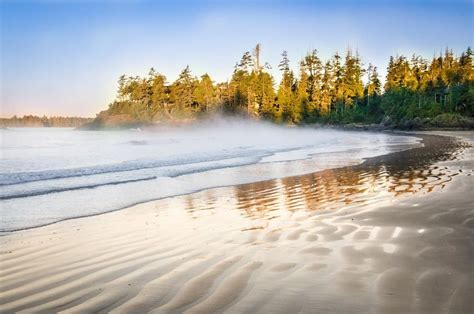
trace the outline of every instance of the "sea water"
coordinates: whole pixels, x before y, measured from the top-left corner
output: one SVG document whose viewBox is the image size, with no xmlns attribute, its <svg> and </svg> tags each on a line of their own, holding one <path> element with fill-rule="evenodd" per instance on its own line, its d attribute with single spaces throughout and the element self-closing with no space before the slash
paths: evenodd
<svg viewBox="0 0 474 314">
<path fill-rule="evenodd" d="M 112 131 L 84 131 L 66 128 L 10 128 L 1 130 L 0 189 L 0 231 L 11 231 L 45 225 L 67 219 L 93 215 L 113 211 L 147 201 L 195 192 L 205 189 L 305 174 L 325 169 L 361 163 L 365 158 L 419 146 L 419 139 L 409 136 L 378 133 L 342 131 L 327 129 L 281 127 L 260 122 L 233 120 L 218 120 L 187 127 L 150 131 L 134 130 Z"/>
</svg>

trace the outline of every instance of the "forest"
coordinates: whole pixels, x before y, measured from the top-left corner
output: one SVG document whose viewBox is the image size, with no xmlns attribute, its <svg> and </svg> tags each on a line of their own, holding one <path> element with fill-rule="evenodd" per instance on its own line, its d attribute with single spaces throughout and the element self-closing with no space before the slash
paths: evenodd
<svg viewBox="0 0 474 314">
<path fill-rule="evenodd" d="M 229 81 L 216 83 L 207 73 L 197 78 L 188 65 L 174 82 L 169 83 L 166 77 L 152 68 L 146 77 L 122 75 L 119 79 L 117 96 L 106 111 L 100 113 L 92 124 L 97 127 L 110 125 L 156 123 L 164 121 L 188 121 L 218 113 L 259 118 L 285 124 L 309 124 L 313 123 L 334 124 L 383 124 L 404 128 L 410 128 L 422 125 L 445 126 L 471 126 L 474 113 L 474 86 L 473 53 L 471 47 L 457 56 L 448 48 L 442 53 L 429 59 L 416 55 L 409 57 L 401 55 L 389 57 L 386 78 L 382 83 L 378 68 L 370 63 L 364 65 L 359 54 L 348 49 L 345 55 L 335 54 L 328 60 L 321 60 L 317 50 L 310 51 L 300 62 L 297 71 L 290 68 L 290 60 L 286 51 L 282 52 L 278 69 L 283 76 L 278 84 L 268 70 L 272 67 L 260 59 L 261 45 L 257 44 L 253 50 L 245 52 L 240 61 L 236 63 Z"/>
<path fill-rule="evenodd" d="M 22 117 L 13 116 L 12 118 L 0 118 L 0 127 L 4 128 L 7 127 L 78 127 L 93 121 L 93 118 L 71 117 L 48 117 L 44 116 L 42 117 L 31 115 L 26 115 Z"/>
</svg>

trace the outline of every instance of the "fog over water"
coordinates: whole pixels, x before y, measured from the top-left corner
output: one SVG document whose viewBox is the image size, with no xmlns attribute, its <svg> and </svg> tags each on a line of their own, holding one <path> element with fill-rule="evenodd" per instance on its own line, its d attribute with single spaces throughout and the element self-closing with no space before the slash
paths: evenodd
<svg viewBox="0 0 474 314">
<path fill-rule="evenodd" d="M 112 211 L 150 200 L 190 193 L 208 188 L 238 184 L 311 173 L 319 170 L 359 163 L 365 158 L 379 155 L 420 145 L 417 138 L 397 135 L 304 128 L 288 128 L 257 122 L 238 120 L 214 120 L 210 122 L 187 127 L 153 131 L 130 130 L 122 131 L 83 131 L 55 128 L 20 128 L 1 130 L 0 191 L 0 231 L 8 231 L 39 226 L 67 219 Z"/>
</svg>

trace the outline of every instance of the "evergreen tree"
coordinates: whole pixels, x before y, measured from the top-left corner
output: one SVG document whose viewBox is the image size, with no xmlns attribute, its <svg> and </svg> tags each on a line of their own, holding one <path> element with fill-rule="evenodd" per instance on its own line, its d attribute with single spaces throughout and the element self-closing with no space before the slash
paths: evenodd
<svg viewBox="0 0 474 314">
<path fill-rule="evenodd" d="M 273 78 L 268 71 L 269 65 L 261 60 L 261 47 L 259 43 L 252 52 L 245 52 L 236 66 L 230 80 L 215 85 L 208 74 L 202 75 L 198 81 L 187 66 L 171 86 L 167 85 L 165 76 L 151 69 L 147 77 L 121 75 L 118 81 L 117 99 L 108 107 L 107 114 L 130 116 L 130 121 L 151 122 L 163 119 L 196 118 L 200 113 L 222 109 L 228 112 L 264 118 L 277 122 L 283 121 L 293 123 L 320 121 L 345 122 L 378 122 L 385 114 L 397 121 L 424 117 L 433 118 L 442 113 L 453 113 L 474 116 L 474 85 L 473 52 L 470 47 L 458 57 L 449 48 L 429 61 L 415 54 L 409 59 L 402 55 L 390 58 L 383 92 L 377 68 L 369 64 L 366 86 L 361 81 L 365 72 L 360 57 L 349 50 L 344 59 L 337 53 L 324 63 L 314 50 L 307 54 L 299 64 L 299 78 L 295 79 L 286 50 L 282 54 L 282 59 L 278 66 L 283 76 L 276 91 Z M 23 118 L 26 124 L 53 125 L 57 122 L 51 118 L 27 117 Z"/>
<path fill-rule="evenodd" d="M 163 113 L 167 117 L 169 117 L 169 113 L 167 107 L 169 99 L 169 96 L 166 85 L 166 76 L 162 75 L 157 72 L 152 68 L 149 74 L 148 84 L 150 85 L 151 95 L 152 108 L 151 115 L 153 118 L 157 114 Z"/>
<path fill-rule="evenodd" d="M 279 65 L 280 72 L 282 70 L 282 79 L 279 86 L 277 94 L 278 104 L 279 109 L 282 115 L 282 119 L 285 121 L 296 123 L 299 121 L 299 113 L 296 109 L 296 101 L 294 93 L 294 86 L 295 82 L 294 75 L 289 66 L 289 61 L 286 50 L 282 52 L 282 60 Z"/>
<path fill-rule="evenodd" d="M 282 57 L 282 58 L 281 62 L 280 62 L 278 67 L 280 71 L 282 71 L 283 74 L 289 73 L 290 71 L 290 64 L 289 66 L 290 61 L 288 57 L 287 51 L 283 51 L 281 55 Z"/>
<path fill-rule="evenodd" d="M 474 81 L 474 70 L 473 61 L 474 53 L 473 51 L 469 46 L 466 51 L 462 53 L 460 58 L 459 61 L 459 71 L 461 75 L 461 81 L 465 83 Z"/>
<path fill-rule="evenodd" d="M 248 115 L 253 109 L 252 96 L 250 95 L 251 91 L 250 89 L 251 79 L 250 71 L 252 71 L 253 63 L 252 59 L 252 55 L 247 50 L 243 55 L 239 63 L 235 67 L 229 86 L 229 91 L 230 97 L 226 103 L 225 107 L 228 112 L 235 113 L 242 113 L 246 112 Z"/>
<path fill-rule="evenodd" d="M 332 94 L 333 106 L 337 112 L 339 108 L 343 108 L 344 94 L 343 83 L 343 79 L 345 70 L 342 64 L 340 55 L 336 52 L 331 61 L 331 64 L 333 76 L 333 84 Z"/>
<path fill-rule="evenodd" d="M 342 80 L 342 91 L 343 103 L 347 106 L 351 106 L 356 102 L 358 98 L 362 98 L 364 89 L 362 79 L 364 72 L 360 58 L 358 54 L 354 56 L 349 48 L 346 55 L 344 67 L 344 72 Z"/>
<path fill-rule="evenodd" d="M 173 84 L 171 88 L 171 98 L 174 104 L 175 109 L 180 115 L 185 116 L 189 115 L 192 110 L 193 112 L 194 96 L 194 90 L 196 86 L 196 78 L 192 76 L 189 66 L 186 67 L 180 74 L 177 80 Z"/>
<path fill-rule="evenodd" d="M 318 116 L 321 111 L 321 97 L 322 63 L 317 54 L 317 50 L 313 50 L 311 53 L 307 54 L 303 61 L 304 69 L 307 73 L 307 87 L 308 101 L 305 107 L 303 107 L 303 114 L 305 119 L 313 119 Z"/>
<path fill-rule="evenodd" d="M 386 79 L 384 87 L 385 91 L 389 91 L 398 87 L 398 81 L 396 77 L 395 64 L 395 60 L 393 56 L 390 56 L 389 63 L 388 63 Z"/>
<path fill-rule="evenodd" d="M 280 121 L 282 113 L 279 107 L 275 102 L 276 96 L 274 90 L 274 84 L 272 76 L 268 73 L 262 71 L 256 75 L 256 80 L 253 86 L 258 110 L 258 114 L 264 118 L 274 121 Z"/>
<path fill-rule="evenodd" d="M 248 73 L 251 69 L 253 66 L 252 55 L 249 53 L 251 52 L 246 51 L 243 55 L 239 63 L 236 65 L 235 70 L 236 71 L 243 71 Z"/>
<path fill-rule="evenodd" d="M 300 70 L 299 79 L 297 83 L 297 101 L 296 106 L 300 109 L 298 110 L 299 112 L 301 117 L 300 119 L 306 118 L 304 115 L 305 108 L 309 107 L 308 106 L 309 97 L 308 92 L 308 76 L 305 64 L 303 60 L 301 63 L 300 61 Z"/>
<path fill-rule="evenodd" d="M 194 92 L 194 97 L 195 101 L 200 105 L 201 111 L 209 112 L 215 101 L 215 90 L 212 79 L 207 73 L 203 75 L 202 74 L 201 79 L 198 83 Z"/>
<path fill-rule="evenodd" d="M 369 64 L 368 72 L 369 74 L 368 93 L 369 96 L 375 96 L 373 95 L 380 96 L 381 94 L 381 89 L 382 85 L 380 79 L 379 80 L 379 75 L 377 71 L 377 67 L 372 65 L 373 64 Z"/>
<path fill-rule="evenodd" d="M 334 101 L 334 76 L 333 67 L 330 61 L 327 61 L 324 67 L 324 73 L 322 78 L 321 95 L 321 112 L 324 114 L 330 113 L 332 108 L 331 108 Z"/>
</svg>

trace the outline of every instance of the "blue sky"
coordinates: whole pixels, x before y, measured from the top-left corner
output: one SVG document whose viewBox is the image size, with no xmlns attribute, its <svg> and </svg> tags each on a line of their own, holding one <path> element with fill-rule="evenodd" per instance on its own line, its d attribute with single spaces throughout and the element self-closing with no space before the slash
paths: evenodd
<svg viewBox="0 0 474 314">
<path fill-rule="evenodd" d="M 389 55 L 418 53 L 430 58 L 448 46 L 458 54 L 473 43 L 473 3 L 469 0 L 426 0 L 298 1 L 204 1 L 153 1 L 127 0 L 81 1 L 77 0 L 51 1 L 0 1 L 1 17 L 1 116 L 31 114 L 94 116 L 98 111 L 106 109 L 115 96 L 118 78 L 121 74 L 145 75 L 151 67 L 166 75 L 169 81 L 174 80 L 182 68 L 189 64 L 194 74 L 199 76 L 207 72 L 216 81 L 228 80 L 234 65 L 245 51 L 251 49 L 259 41 L 262 45 L 262 58 L 273 66 L 272 72 L 278 82 L 280 76 L 277 70 L 281 52 L 287 50 L 295 71 L 299 59 L 311 49 L 318 49 L 322 58 L 327 59 L 337 51 L 344 53 L 348 46 L 358 50 L 364 62 L 375 64 L 384 76 Z"/>
</svg>

